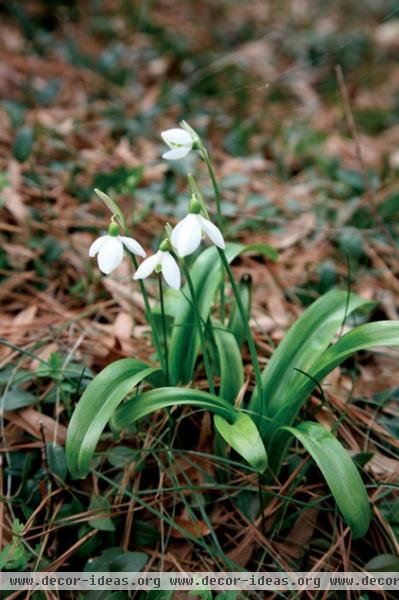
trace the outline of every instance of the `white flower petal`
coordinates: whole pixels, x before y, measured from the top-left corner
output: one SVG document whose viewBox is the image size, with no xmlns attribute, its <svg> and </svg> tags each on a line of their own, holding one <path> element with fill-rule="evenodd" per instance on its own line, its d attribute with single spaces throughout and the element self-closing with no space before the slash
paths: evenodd
<svg viewBox="0 0 399 600">
<path fill-rule="evenodd" d="M 172 232 L 171 239 L 172 244 L 177 250 L 177 252 L 181 257 L 186 256 L 194 252 L 198 247 L 201 241 L 202 234 L 201 225 L 197 215 L 193 214 L 188 214 L 185 218 L 176 225 Z"/>
<path fill-rule="evenodd" d="M 99 251 L 102 245 L 106 240 L 109 236 L 110 235 L 103 235 L 96 239 L 91 245 L 89 249 L 89 257 L 94 257 Z"/>
<path fill-rule="evenodd" d="M 104 274 L 108 274 L 116 268 L 121 262 L 123 258 L 123 246 L 120 240 L 116 237 L 112 236 L 108 236 L 108 238 L 101 246 L 98 255 L 98 264 L 99 268 Z"/>
<path fill-rule="evenodd" d="M 222 234 L 216 225 L 215 225 L 210 221 L 199 215 L 199 217 L 201 224 L 203 230 L 214 244 L 223 250 L 225 247 L 225 243 Z"/>
<path fill-rule="evenodd" d="M 167 284 L 174 289 L 180 289 L 181 281 L 181 276 L 179 268 L 177 262 L 169 252 L 165 252 L 162 261 L 162 274 Z"/>
<path fill-rule="evenodd" d="M 162 263 L 162 257 L 159 251 L 157 253 L 145 259 L 140 265 L 134 275 L 135 280 L 139 279 L 143 279 L 149 276 L 153 272 L 157 265 Z"/>
<path fill-rule="evenodd" d="M 163 158 L 169 160 L 177 160 L 183 158 L 187 155 L 188 155 L 191 149 L 190 147 L 177 147 L 179 148 L 174 148 L 170 150 L 169 150 L 162 155 Z"/>
<path fill-rule="evenodd" d="M 177 145 L 187 146 L 191 149 L 193 144 L 193 140 L 190 134 L 186 131 L 180 128 L 173 128 L 161 132 L 161 136 L 165 143 L 170 147 Z"/>
<path fill-rule="evenodd" d="M 125 247 L 131 252 L 139 256 L 144 257 L 146 256 L 146 253 L 142 246 L 134 239 L 129 237 L 121 236 L 119 236 L 119 238 L 122 242 Z"/>
</svg>

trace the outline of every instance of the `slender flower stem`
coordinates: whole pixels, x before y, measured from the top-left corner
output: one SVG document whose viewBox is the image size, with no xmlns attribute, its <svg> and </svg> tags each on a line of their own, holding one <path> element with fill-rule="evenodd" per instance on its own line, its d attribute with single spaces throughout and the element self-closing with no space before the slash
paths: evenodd
<svg viewBox="0 0 399 600">
<path fill-rule="evenodd" d="M 166 376 L 166 385 L 170 386 L 169 363 L 169 358 L 166 321 L 165 315 L 164 300 L 163 287 L 162 280 L 162 276 L 160 272 L 158 275 L 160 303 L 164 345 L 165 372 Z M 168 417 L 168 436 L 169 450 L 173 449 L 172 448 L 173 440 L 173 433 L 175 429 L 175 421 L 173 416 L 171 412 L 171 408 L 169 407 L 166 409 Z M 170 463 L 171 457 L 170 452 L 166 452 Z"/>
<path fill-rule="evenodd" d="M 167 335 L 166 320 L 165 316 L 164 299 L 163 291 L 162 278 L 160 272 L 158 276 L 159 288 L 159 293 L 161 310 L 162 326 L 163 329 L 164 347 L 165 369 L 166 373 L 166 384 L 168 387 L 170 383 L 169 372 L 168 345 Z"/>
<path fill-rule="evenodd" d="M 215 195 L 217 216 L 217 223 L 222 232 L 223 230 L 223 223 L 221 205 L 221 194 L 219 185 L 217 181 L 216 177 L 209 155 L 205 147 L 203 145 L 200 150 L 200 154 L 207 166 L 208 172 L 211 179 Z"/>
<path fill-rule="evenodd" d="M 162 350 L 162 346 L 160 340 L 149 302 L 149 298 L 144 284 L 142 280 L 138 280 L 139 284 L 145 307 L 145 315 L 148 322 L 150 326 L 153 340 L 157 354 L 160 365 L 163 371 L 167 373 L 164 357 Z M 136 258 L 134 254 L 129 253 L 133 264 L 137 271 L 138 263 Z"/>
<path fill-rule="evenodd" d="M 220 285 L 220 319 L 222 324 L 224 324 L 225 320 L 225 282 L 224 277 Z"/>
<path fill-rule="evenodd" d="M 261 373 L 254 340 L 248 322 L 248 318 L 241 298 L 240 293 L 228 260 L 224 251 L 220 249 L 217 249 L 230 282 L 241 318 L 246 339 L 248 344 L 250 354 L 255 373 L 256 385 L 261 402 L 262 411 L 263 413 L 263 404 L 262 381 Z"/>
<path fill-rule="evenodd" d="M 265 537 L 266 533 L 265 509 L 266 508 L 264 498 L 262 486 L 262 476 L 259 472 L 258 475 L 258 493 L 260 505 L 261 519 L 261 527 L 262 533 Z"/>
<path fill-rule="evenodd" d="M 213 166 L 206 148 L 201 144 L 200 154 L 207 166 L 208 172 L 211 179 L 214 191 L 216 203 L 217 217 L 217 223 L 221 231 L 223 232 L 223 222 L 221 206 L 221 194 L 219 185 L 214 171 Z M 225 283 L 224 278 L 220 286 L 220 300 L 221 304 L 220 309 L 220 316 L 222 323 L 224 323 L 225 313 Z"/>
<path fill-rule="evenodd" d="M 190 291 L 192 302 L 194 309 L 201 343 L 206 374 L 207 376 L 209 390 L 211 394 L 215 394 L 215 388 L 214 386 L 212 372 L 208 354 L 205 343 L 205 338 L 203 328 L 202 329 L 201 317 L 195 295 L 195 291 L 189 271 L 186 266 L 183 258 L 180 263 L 182 267 L 183 272 L 186 278 L 188 286 Z"/>
</svg>

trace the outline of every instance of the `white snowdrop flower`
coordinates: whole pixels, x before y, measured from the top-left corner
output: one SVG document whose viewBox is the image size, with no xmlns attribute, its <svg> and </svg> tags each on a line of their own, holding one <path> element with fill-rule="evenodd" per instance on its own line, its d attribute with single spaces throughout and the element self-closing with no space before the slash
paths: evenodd
<svg viewBox="0 0 399 600">
<path fill-rule="evenodd" d="M 138 268 L 134 276 L 134 280 L 147 278 L 153 272 L 159 273 L 161 272 L 164 279 L 168 285 L 174 289 L 180 289 L 181 283 L 181 276 L 179 267 L 175 259 L 169 251 L 169 244 L 168 239 L 161 243 L 159 250 L 154 255 L 150 256 L 143 261 Z"/>
<path fill-rule="evenodd" d="M 207 235 L 211 242 L 223 250 L 225 248 L 225 244 L 221 230 L 209 220 L 205 218 L 200 214 L 201 206 L 200 202 L 193 196 L 190 202 L 189 210 L 189 214 L 180 221 L 174 228 L 171 235 L 171 241 L 174 248 L 176 248 L 178 255 L 182 257 L 190 255 L 197 249 L 201 242 L 203 235 Z"/>
<path fill-rule="evenodd" d="M 128 237 L 119 235 L 119 226 L 112 222 L 109 227 L 107 235 L 101 236 L 94 241 L 90 247 L 89 252 L 89 257 L 97 257 L 99 269 L 105 274 L 109 274 L 120 265 L 124 255 L 124 247 L 138 256 L 145 257 L 146 253 L 142 247 L 135 239 Z"/>
<path fill-rule="evenodd" d="M 186 157 L 193 147 L 195 141 L 188 131 L 180 128 L 173 128 L 165 131 L 161 132 L 161 137 L 170 149 L 161 156 L 164 158 L 170 160 L 177 160 Z"/>
</svg>

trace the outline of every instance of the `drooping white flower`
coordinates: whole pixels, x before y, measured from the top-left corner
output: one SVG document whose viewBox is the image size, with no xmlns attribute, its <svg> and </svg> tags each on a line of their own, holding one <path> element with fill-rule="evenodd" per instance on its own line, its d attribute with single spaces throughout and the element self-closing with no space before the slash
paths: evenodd
<svg viewBox="0 0 399 600">
<path fill-rule="evenodd" d="M 197 199 L 193 196 L 190 203 L 189 212 L 174 228 L 171 235 L 171 241 L 174 248 L 176 248 L 178 255 L 182 257 L 190 255 L 197 249 L 201 242 L 202 237 L 206 234 L 213 244 L 222 249 L 226 248 L 221 230 L 209 220 L 205 218 L 200 214 L 201 206 Z"/>
<path fill-rule="evenodd" d="M 157 252 L 143 261 L 138 268 L 134 276 L 134 280 L 147 278 L 154 271 L 158 273 L 161 272 L 164 279 L 168 285 L 174 289 L 180 289 L 181 283 L 181 276 L 179 267 L 176 261 L 172 255 L 166 248 L 169 246 L 168 242 L 163 242 Z"/>
<path fill-rule="evenodd" d="M 177 160 L 186 157 L 193 147 L 195 141 L 188 131 L 180 128 L 173 128 L 161 132 L 161 137 L 170 149 L 161 156 L 164 158 L 170 160 Z"/>
<path fill-rule="evenodd" d="M 114 269 L 118 267 L 122 260 L 124 255 L 124 247 L 138 256 L 145 257 L 146 253 L 142 247 L 135 239 L 128 237 L 119 235 L 119 226 L 115 223 L 111 223 L 109 227 L 108 234 L 101 236 L 94 241 L 90 247 L 89 252 L 89 257 L 97 257 L 99 269 L 105 274 L 111 273 Z"/>
</svg>

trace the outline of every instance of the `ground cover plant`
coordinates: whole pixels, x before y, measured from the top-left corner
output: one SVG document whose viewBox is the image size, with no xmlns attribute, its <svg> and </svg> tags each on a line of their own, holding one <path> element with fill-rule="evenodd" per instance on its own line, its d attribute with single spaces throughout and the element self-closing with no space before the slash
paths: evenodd
<svg viewBox="0 0 399 600">
<path fill-rule="evenodd" d="M 284 15 L 280 3 L 222 3 L 217 9 L 210 3 L 119 3 L 62 4 L 9 2 L 2 11 L 1 35 L 1 250 L 2 301 L 0 375 L 2 389 L 1 568 L 11 570 L 362 570 L 397 570 L 397 451 L 398 241 L 396 44 L 397 13 L 382 3 L 355 7 L 349 18 L 342 4 L 288 3 Z M 128 592 L 108 592 L 106 598 L 128 598 Z"/>
</svg>

